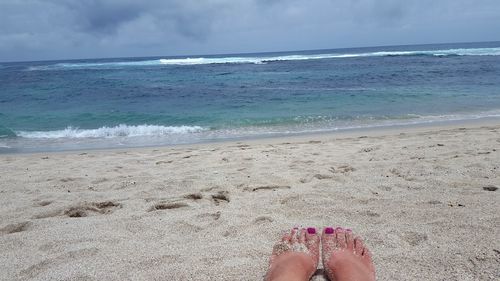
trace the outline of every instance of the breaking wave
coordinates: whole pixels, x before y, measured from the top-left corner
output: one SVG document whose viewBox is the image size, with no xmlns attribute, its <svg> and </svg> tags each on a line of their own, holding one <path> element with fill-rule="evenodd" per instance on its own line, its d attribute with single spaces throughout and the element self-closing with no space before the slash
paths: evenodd
<svg viewBox="0 0 500 281">
<path fill-rule="evenodd" d="M 500 56 L 500 47 L 494 48 L 469 48 L 413 51 L 387 51 L 356 53 L 332 53 L 318 54 L 296 55 L 270 56 L 257 56 L 253 57 L 249 56 L 233 57 L 196 57 L 147 60 L 137 61 L 101 62 L 62 63 L 46 66 L 31 66 L 27 70 L 51 70 L 58 69 L 107 68 L 145 66 L 174 65 L 195 65 L 218 64 L 263 64 L 271 62 L 331 59 L 366 57 L 380 57 L 403 56 L 432 56 L 436 57 L 457 56 Z"/>
<path fill-rule="evenodd" d="M 275 61 L 287 61 L 310 60 L 341 58 L 370 57 L 399 56 L 419 56 L 423 55 L 438 56 L 467 56 L 500 55 L 500 48 L 478 48 L 476 49 L 455 49 L 443 50 L 421 51 L 383 51 L 379 52 L 357 53 L 335 54 L 300 55 L 275 56 L 271 57 L 236 57 L 214 58 L 196 58 L 174 59 L 161 59 L 158 61 L 162 64 L 181 65 L 211 64 L 232 63 L 247 63 L 262 64 Z"/>
<path fill-rule="evenodd" d="M 178 135 L 201 132 L 208 129 L 198 126 L 169 126 L 147 125 L 122 125 L 124 124 L 113 127 L 103 127 L 96 129 L 83 129 L 68 127 L 62 130 L 46 131 L 17 131 L 16 134 L 18 137 L 38 139 L 48 139 L 69 138 L 73 139 L 82 138 L 102 138 L 125 137 L 154 136 L 159 136 Z"/>
</svg>

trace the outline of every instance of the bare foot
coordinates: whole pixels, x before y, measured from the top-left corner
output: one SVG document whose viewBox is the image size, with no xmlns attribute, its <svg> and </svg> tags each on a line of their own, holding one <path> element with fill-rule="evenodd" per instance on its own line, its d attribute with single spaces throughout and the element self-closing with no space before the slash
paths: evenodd
<svg viewBox="0 0 500 281">
<path fill-rule="evenodd" d="M 372 260 L 371 252 L 365 246 L 359 237 L 354 238 L 352 231 L 339 228 L 334 229 L 330 227 L 324 229 L 322 237 L 322 244 L 323 262 L 325 270 L 331 281 L 375 281 L 375 269 Z"/>
<path fill-rule="evenodd" d="M 282 238 L 281 241 L 274 246 L 272 255 L 270 259 L 270 265 L 265 280 L 270 281 L 278 281 L 282 280 L 291 281 L 305 281 L 310 279 L 316 270 L 319 262 L 319 249 L 320 239 L 315 228 L 300 229 L 294 228 L 290 233 L 286 233 Z"/>
</svg>

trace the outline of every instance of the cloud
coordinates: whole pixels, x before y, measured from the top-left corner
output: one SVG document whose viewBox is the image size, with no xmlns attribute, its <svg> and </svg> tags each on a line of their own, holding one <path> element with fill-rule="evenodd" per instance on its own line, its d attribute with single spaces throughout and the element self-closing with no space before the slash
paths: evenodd
<svg viewBox="0 0 500 281">
<path fill-rule="evenodd" d="M 84 0 L 2 0 L 0 4 L 0 60 L 14 60 L 122 56 L 173 55 L 195 53 L 216 53 L 326 48 L 366 45 L 417 43 L 447 41 L 494 40 L 500 27 L 500 2 L 495 0 L 405 0 L 247 0 Z"/>
<path fill-rule="evenodd" d="M 103 34 L 116 32 L 116 29 L 123 24 L 138 18 L 143 11 L 143 7 L 137 1 L 133 2 L 129 1 L 111 1 L 89 0 L 83 1 L 71 0 L 69 1 L 52 1 L 54 4 L 59 2 L 61 6 L 66 8 L 68 13 L 72 15 L 75 19 L 73 23 L 75 29 L 94 34 Z"/>
</svg>

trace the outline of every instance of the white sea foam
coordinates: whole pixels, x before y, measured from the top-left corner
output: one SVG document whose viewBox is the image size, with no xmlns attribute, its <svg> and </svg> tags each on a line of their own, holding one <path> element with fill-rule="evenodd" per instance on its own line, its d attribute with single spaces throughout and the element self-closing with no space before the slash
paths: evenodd
<svg viewBox="0 0 500 281">
<path fill-rule="evenodd" d="M 427 55 L 434 56 L 483 56 L 487 55 L 494 56 L 500 55 L 500 48 L 476 48 L 474 49 L 455 49 L 439 50 L 417 51 L 388 51 L 359 53 L 351 53 L 339 54 L 339 53 L 303 55 L 272 56 L 268 57 L 234 57 L 212 58 L 203 58 L 167 59 L 161 59 L 159 60 L 161 64 L 170 65 L 188 65 L 211 64 L 251 63 L 256 64 L 263 64 L 275 61 L 289 61 L 312 60 L 327 59 L 344 58 L 367 57 L 403 56 Z"/>
<path fill-rule="evenodd" d="M 131 125 L 122 125 L 124 124 L 113 127 L 103 127 L 96 129 L 81 129 L 70 127 L 62 130 L 46 131 L 17 131 L 16 134 L 18 137 L 38 139 L 49 139 L 70 138 L 74 139 L 81 138 L 102 138 L 125 137 L 152 136 L 158 136 L 179 135 L 200 132 L 206 130 L 205 128 L 198 126 L 168 126 L 146 125 L 139 125 L 135 126 Z"/>
<path fill-rule="evenodd" d="M 350 120 L 331 119 L 327 116 L 305 117 L 307 122 L 302 122 L 304 118 L 298 117 L 301 122 L 294 124 L 261 125 L 240 127 L 227 127 L 215 129 L 208 129 L 196 126 L 189 126 L 169 127 L 148 125 L 134 126 L 121 125 L 116 127 L 105 127 L 93 130 L 83 130 L 71 128 L 57 131 L 37 132 L 18 132 L 18 138 L 8 138 L 0 142 L 0 153 L 7 151 L 22 151 L 26 152 L 45 151 L 51 151 L 121 147 L 160 146 L 174 144 L 182 144 L 231 139 L 242 139 L 310 133 L 330 132 L 346 130 L 426 124 L 434 124 L 465 120 L 469 120 L 492 117 L 500 118 L 500 109 L 487 112 L 441 115 L 417 115 L 389 116 L 385 118 L 372 118 L 365 116 L 354 117 Z"/>
<path fill-rule="evenodd" d="M 495 48 L 469 48 L 413 51 L 387 51 L 356 53 L 330 53 L 318 54 L 296 55 L 273 56 L 237 57 L 194 57 L 150 60 L 134 61 L 97 62 L 79 63 L 60 63 L 52 65 L 42 66 L 31 66 L 26 69 L 30 71 L 43 70 L 72 69 L 80 69 L 128 67 L 141 66 L 180 65 L 194 65 L 217 64 L 265 64 L 270 62 L 283 61 L 292 61 L 349 58 L 364 57 L 410 56 L 417 56 L 421 55 L 441 57 L 446 56 L 500 56 L 500 47 Z"/>
<path fill-rule="evenodd" d="M 112 62 L 90 63 L 61 63 L 57 64 L 57 66 L 64 67 L 72 67 L 76 68 L 87 67 L 93 67 L 114 66 L 141 66 L 154 65 L 158 65 L 160 61 L 156 60 L 146 60 L 142 61 L 130 61 Z"/>
<path fill-rule="evenodd" d="M 257 57 L 237 57 L 215 58 L 205 58 L 202 57 L 198 58 L 194 58 L 172 59 L 159 59 L 159 63 L 163 65 L 190 65 L 213 64 L 239 64 L 246 63 L 255 64 L 259 64 L 263 63 L 262 59 Z"/>
</svg>

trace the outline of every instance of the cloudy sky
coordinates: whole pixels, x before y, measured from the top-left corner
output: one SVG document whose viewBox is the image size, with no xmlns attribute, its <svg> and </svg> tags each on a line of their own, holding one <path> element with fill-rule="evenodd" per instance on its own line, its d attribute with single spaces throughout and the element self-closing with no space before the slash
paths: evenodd
<svg viewBox="0 0 500 281">
<path fill-rule="evenodd" d="M 335 48 L 346 47 L 449 42 L 494 41 L 500 40 L 500 0 L 141 0 L 0 0 L 0 61 L 39 60 L 51 59 L 210 54 Z"/>
</svg>

